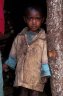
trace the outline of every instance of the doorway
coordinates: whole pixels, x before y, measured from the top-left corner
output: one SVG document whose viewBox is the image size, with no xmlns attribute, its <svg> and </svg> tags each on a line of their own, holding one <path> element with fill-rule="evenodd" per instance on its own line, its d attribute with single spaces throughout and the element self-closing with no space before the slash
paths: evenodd
<svg viewBox="0 0 63 96">
<path fill-rule="evenodd" d="M 6 29 L 5 34 L 9 34 L 9 37 L 7 38 L 5 38 L 6 44 L 5 42 L 5 46 L 2 51 L 3 62 L 8 58 L 9 54 L 12 44 L 13 41 L 17 34 L 21 31 L 24 26 L 25 28 L 25 24 L 23 20 L 23 14 L 22 14 L 24 10 L 24 8 L 27 8 L 25 7 L 29 5 L 27 4 L 31 4 L 36 3 L 41 5 L 41 8 L 44 8 L 44 12 L 46 16 L 47 14 L 47 5 L 46 7 L 47 3 L 46 5 L 46 0 L 35 0 L 37 1 L 31 0 L 22 0 L 22 3 L 21 0 L 16 1 L 18 0 L 5 0 L 5 4 L 4 8 L 5 12 L 5 20 L 7 21 L 5 21 L 7 25 L 5 25 L 6 27 L 7 28 L 10 28 L 11 25 L 13 27 L 7 31 L 8 30 Z M 6 83 L 10 85 L 6 85 L 6 84 L 4 85 L 8 87 L 7 88 L 9 87 L 10 93 L 7 94 L 6 92 L 6 96 L 11 96 L 13 93 L 13 89 L 16 93 L 18 90 L 19 89 L 14 89 L 13 87 L 14 75 L 12 70 L 10 68 L 9 71 L 6 73 L 3 74 L 5 75 L 9 78 L 7 78 L 4 76 L 5 83 L 8 82 Z M 48 78 L 48 81 L 45 86 L 45 90 L 44 88 L 46 94 L 48 95 L 46 96 L 51 96 L 50 84 L 50 80 Z M 46 32 L 46 24 L 45 22 L 43 27 L 45 30 Z M 13 34 L 12 32 L 11 34 L 11 30 L 14 30 Z M 10 21 L 10 25 L 9 25 L 8 21 Z M 11 18 L 6 18 L 9 17 Z M 8 27 L 6 26 L 10 26 L 9 27 Z M 12 41 L 11 39 L 12 37 Z M 11 79 L 10 77 L 11 75 Z M 11 81 L 11 85 L 10 83 Z M 3 42 L 2 43 L 3 45 Z M 5 51 L 6 50 L 8 51 Z"/>
</svg>

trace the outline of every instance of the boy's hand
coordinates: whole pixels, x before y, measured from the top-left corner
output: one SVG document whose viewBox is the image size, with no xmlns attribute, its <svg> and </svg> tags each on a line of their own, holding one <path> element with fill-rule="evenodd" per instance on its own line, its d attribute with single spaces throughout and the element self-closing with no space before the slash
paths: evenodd
<svg viewBox="0 0 63 96">
<path fill-rule="evenodd" d="M 45 76 L 46 77 L 42 77 L 42 82 L 46 83 L 47 81 L 47 77 Z"/>
<path fill-rule="evenodd" d="M 8 70 L 8 65 L 4 64 L 2 66 L 4 72 L 7 72 Z"/>
</svg>

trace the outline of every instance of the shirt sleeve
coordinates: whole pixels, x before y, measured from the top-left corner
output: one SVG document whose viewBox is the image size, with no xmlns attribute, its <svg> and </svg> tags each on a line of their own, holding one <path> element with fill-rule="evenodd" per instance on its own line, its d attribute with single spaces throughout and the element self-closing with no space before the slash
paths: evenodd
<svg viewBox="0 0 63 96">
<path fill-rule="evenodd" d="M 42 58 L 41 70 L 41 74 L 42 78 L 44 76 L 51 76 L 51 73 L 50 68 L 48 62 L 47 49 L 47 44 L 45 39 L 44 41 L 43 47 Z"/>
<path fill-rule="evenodd" d="M 6 64 L 13 69 L 15 69 L 16 63 L 16 58 L 9 56 L 8 60 L 6 60 L 5 64 Z"/>
<path fill-rule="evenodd" d="M 5 65 L 6 64 L 13 69 L 15 69 L 16 63 L 17 59 L 16 61 L 17 57 L 16 59 L 17 55 L 17 38 L 16 38 L 13 43 L 12 46 L 8 59 L 5 61 Z"/>
</svg>

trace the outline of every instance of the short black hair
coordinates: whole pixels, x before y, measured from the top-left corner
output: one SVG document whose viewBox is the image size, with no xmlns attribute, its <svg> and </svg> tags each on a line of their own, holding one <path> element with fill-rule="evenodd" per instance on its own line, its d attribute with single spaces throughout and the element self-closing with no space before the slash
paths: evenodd
<svg viewBox="0 0 63 96">
<path fill-rule="evenodd" d="M 42 6 L 36 4 L 34 5 L 29 5 L 25 8 L 24 12 L 24 16 L 27 17 L 29 12 L 29 11 L 34 9 L 38 11 L 41 15 L 43 17 L 45 17 L 44 11 L 44 7 L 43 9 Z"/>
</svg>

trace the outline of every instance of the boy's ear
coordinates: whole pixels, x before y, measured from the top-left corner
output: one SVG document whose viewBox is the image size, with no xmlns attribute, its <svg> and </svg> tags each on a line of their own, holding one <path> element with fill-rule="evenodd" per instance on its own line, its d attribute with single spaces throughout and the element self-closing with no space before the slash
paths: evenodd
<svg viewBox="0 0 63 96">
<path fill-rule="evenodd" d="M 44 23 L 45 19 L 43 16 L 41 21 L 43 22 L 41 23 Z"/>
</svg>

